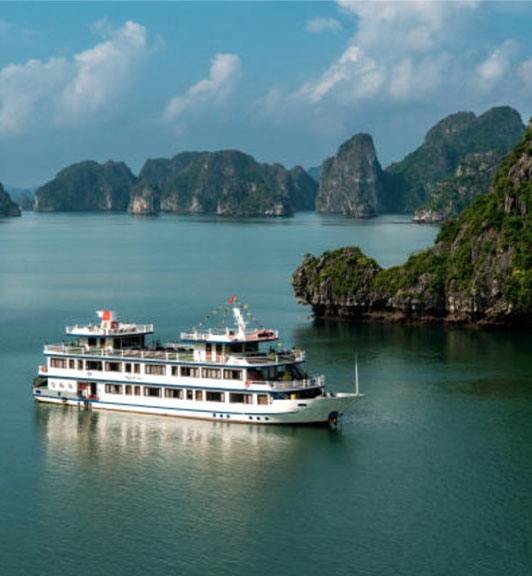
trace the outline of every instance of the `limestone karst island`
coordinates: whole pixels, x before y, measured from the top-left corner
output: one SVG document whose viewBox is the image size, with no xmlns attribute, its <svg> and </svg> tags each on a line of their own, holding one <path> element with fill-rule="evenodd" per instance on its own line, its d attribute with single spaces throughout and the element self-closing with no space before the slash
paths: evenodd
<svg viewBox="0 0 532 576">
<path fill-rule="evenodd" d="M 532 121 L 517 146 L 510 152 L 494 176 L 489 193 L 478 197 L 456 220 L 448 220 L 443 224 L 432 248 L 411 256 L 403 265 L 385 269 L 354 246 L 324 253 L 317 257 L 308 254 L 291 278 L 294 291 L 301 303 L 310 305 L 316 317 L 425 323 L 439 323 L 484 326 L 515 326 L 530 325 L 532 318 L 532 228 L 529 208 L 532 204 Z"/>
</svg>

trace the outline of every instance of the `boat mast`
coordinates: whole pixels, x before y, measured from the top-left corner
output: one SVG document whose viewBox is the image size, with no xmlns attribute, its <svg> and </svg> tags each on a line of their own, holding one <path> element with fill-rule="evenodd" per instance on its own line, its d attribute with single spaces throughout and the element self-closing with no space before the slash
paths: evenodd
<svg viewBox="0 0 532 576">
<path fill-rule="evenodd" d="M 359 390 L 358 371 L 358 364 L 357 355 L 355 352 L 355 393 L 357 397 L 359 394 Z"/>
</svg>

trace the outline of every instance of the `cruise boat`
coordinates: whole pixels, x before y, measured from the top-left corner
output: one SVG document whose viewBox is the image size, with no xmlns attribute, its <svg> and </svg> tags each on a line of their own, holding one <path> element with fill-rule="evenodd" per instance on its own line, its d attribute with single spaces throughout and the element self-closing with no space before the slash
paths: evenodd
<svg viewBox="0 0 532 576">
<path fill-rule="evenodd" d="M 233 297 L 218 310 L 224 321 L 217 328 L 194 329 L 181 333 L 180 341 L 162 346 L 150 341 L 155 329 L 152 324 L 135 324 L 119 322 L 116 312 L 108 310 L 97 312 L 100 322 L 93 324 L 66 326 L 68 342 L 44 345 L 45 364 L 40 366 L 33 384 L 33 395 L 36 401 L 76 406 L 80 408 L 116 410 L 222 421 L 261 424 L 337 424 L 345 411 L 362 396 L 358 390 L 358 375 L 353 393 L 326 392 L 324 375 L 309 375 L 305 368 L 305 355 L 303 350 L 281 348 L 278 331 L 266 329 L 257 322 L 250 328 L 248 309 Z"/>
</svg>

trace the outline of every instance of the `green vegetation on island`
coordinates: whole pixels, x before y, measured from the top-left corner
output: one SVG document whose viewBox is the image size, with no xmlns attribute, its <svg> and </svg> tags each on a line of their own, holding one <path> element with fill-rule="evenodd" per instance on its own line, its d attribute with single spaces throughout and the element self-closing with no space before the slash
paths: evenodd
<svg viewBox="0 0 532 576">
<path fill-rule="evenodd" d="M 529 213 L 532 202 L 532 122 L 520 142 L 510 153 L 495 175 L 490 192 L 475 199 L 471 206 L 465 209 L 457 220 L 449 220 L 443 224 L 432 248 L 411 256 L 403 265 L 383 269 L 373 260 L 364 256 L 358 248 L 349 247 L 325 253 L 317 258 L 309 254 L 293 275 L 292 282 L 295 294 L 302 303 L 311 305 L 315 316 L 325 317 L 398 321 L 454 323 L 477 325 L 506 325 L 529 324 L 532 320 L 532 224 Z"/>
</svg>

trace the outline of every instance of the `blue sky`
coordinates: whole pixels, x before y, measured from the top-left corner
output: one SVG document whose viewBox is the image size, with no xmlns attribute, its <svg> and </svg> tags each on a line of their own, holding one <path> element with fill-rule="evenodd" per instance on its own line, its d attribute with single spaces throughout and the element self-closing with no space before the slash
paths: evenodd
<svg viewBox="0 0 532 576">
<path fill-rule="evenodd" d="M 83 160 L 123 160 L 136 174 L 147 158 L 170 157 L 181 151 L 239 149 L 263 162 L 316 167 L 349 137 L 361 131 L 373 136 L 379 160 L 384 167 L 415 149 L 433 124 L 450 113 L 466 110 L 480 114 L 493 106 L 510 105 L 518 110 L 527 124 L 532 112 L 532 2 L 433 1 L 306 1 L 220 2 L 0 2 L 0 182 L 10 186 L 42 185 L 65 166 Z"/>
</svg>

